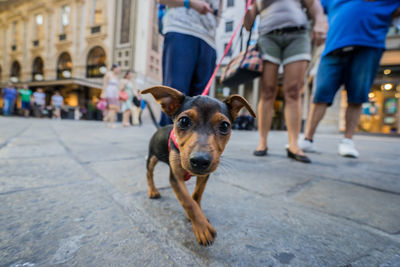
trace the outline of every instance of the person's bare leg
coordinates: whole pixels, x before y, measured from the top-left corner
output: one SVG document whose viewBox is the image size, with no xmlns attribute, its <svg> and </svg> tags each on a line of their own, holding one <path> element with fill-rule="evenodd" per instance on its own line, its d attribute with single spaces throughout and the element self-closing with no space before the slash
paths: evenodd
<svg viewBox="0 0 400 267">
<path fill-rule="evenodd" d="M 111 107 L 113 108 L 110 108 L 109 115 L 109 119 L 111 127 L 114 128 L 116 127 L 115 123 L 117 111 L 115 107 Z"/>
<path fill-rule="evenodd" d="M 349 103 L 346 110 L 346 116 L 345 114 L 346 120 L 346 129 L 344 135 L 345 138 L 352 139 L 353 136 L 361 115 L 362 109 L 362 105 L 360 104 L 353 104 Z"/>
<path fill-rule="evenodd" d="M 260 99 L 258 105 L 258 113 L 257 115 L 258 119 L 257 121 L 260 137 L 258 145 L 256 149 L 258 151 L 265 150 L 267 147 L 267 136 L 271 126 L 272 119 L 274 106 L 274 102 L 277 94 L 277 81 L 278 71 L 279 65 L 274 64 L 269 62 L 264 62 L 262 78 L 260 80 Z"/>
<path fill-rule="evenodd" d="M 123 126 L 126 126 L 124 127 L 130 126 L 129 120 L 130 114 L 130 110 L 128 109 L 124 111 L 123 114 Z"/>
<path fill-rule="evenodd" d="M 308 118 L 307 119 L 305 135 L 304 137 L 309 140 L 313 140 L 313 137 L 315 133 L 319 123 L 321 121 L 325 114 L 326 110 L 328 106 L 326 103 L 313 103 L 311 106 Z"/>
<path fill-rule="evenodd" d="M 293 153 L 299 155 L 304 155 L 304 153 L 299 147 L 297 141 L 301 128 L 301 101 L 300 92 L 304 83 L 305 72 L 307 67 L 308 63 L 307 61 L 299 61 L 291 63 L 284 66 L 283 90 L 284 94 L 285 102 L 285 108 L 284 110 L 285 120 L 288 132 L 289 144 L 289 150 Z"/>
</svg>

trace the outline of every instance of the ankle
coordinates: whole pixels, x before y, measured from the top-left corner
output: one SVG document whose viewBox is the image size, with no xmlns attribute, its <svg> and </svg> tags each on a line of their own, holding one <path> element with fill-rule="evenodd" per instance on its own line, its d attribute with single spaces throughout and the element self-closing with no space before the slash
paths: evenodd
<svg viewBox="0 0 400 267">
<path fill-rule="evenodd" d="M 309 142 L 313 143 L 313 139 L 311 138 L 309 138 L 305 137 L 304 140 L 311 141 Z"/>
</svg>

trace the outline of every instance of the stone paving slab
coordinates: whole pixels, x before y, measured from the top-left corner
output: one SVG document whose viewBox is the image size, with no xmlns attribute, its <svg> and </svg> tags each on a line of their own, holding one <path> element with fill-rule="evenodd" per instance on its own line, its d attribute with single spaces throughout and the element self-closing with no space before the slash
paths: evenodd
<svg viewBox="0 0 400 267">
<path fill-rule="evenodd" d="M 29 262 L 35 266 L 108 266 L 127 265 L 136 266 L 148 265 L 152 266 L 162 263 L 166 266 L 174 266 L 178 265 L 164 249 L 162 244 L 158 244 L 150 233 L 143 232 L 109 197 L 99 186 L 92 183 L 25 192 L 22 199 L 20 194 L 10 194 L 0 196 L 2 207 L 14 212 L 0 214 L 0 220 L 5 228 L 0 229 L 0 240 L 8 240 L 0 243 L 0 257 L 2 266 L 12 266 Z"/>
<path fill-rule="evenodd" d="M 353 185 L 330 181 L 318 181 L 309 188 L 302 190 L 293 198 L 298 201 L 312 206 L 327 213 L 353 220 L 363 224 L 366 224 L 392 234 L 400 234 L 400 199 L 399 195 L 382 192 Z"/>
<path fill-rule="evenodd" d="M 336 150 L 341 135 L 318 135 L 317 143 L 321 151 L 311 155 L 314 163 L 309 165 L 287 160 L 284 148 L 288 138 L 284 132 L 270 132 L 269 157 L 256 158 L 251 155 L 259 135 L 255 132 L 234 132 L 225 152 L 219 169 L 211 176 L 203 197 L 202 206 L 206 215 L 219 234 L 213 246 L 205 248 L 196 243 L 191 227 L 168 182 L 168 167 L 164 164 L 158 164 L 155 171 L 155 182 L 162 195 L 160 200 L 147 199 L 145 160 L 149 140 L 155 129 L 151 124 L 132 128 L 106 129 L 102 123 L 9 118 L 0 117 L 0 129 L 6 128 L 0 135 L 0 168 L 0 266 L 55 266 L 310 266 L 398 266 L 400 257 L 399 208 L 399 164 L 400 142 L 394 138 L 356 136 L 356 143 L 362 154 L 358 160 L 337 157 Z M 195 180 L 187 182 L 189 190 L 193 191 Z"/>
<path fill-rule="evenodd" d="M 23 159 L 8 159 L 0 160 L 0 177 L 4 177 L 0 182 L 0 194 L 15 191 L 52 186 L 69 183 L 75 183 L 90 179 L 89 178 L 89 174 L 80 166 L 76 164 L 73 160 L 68 157 L 62 157 L 59 156 L 55 157 L 50 157 Z"/>
</svg>

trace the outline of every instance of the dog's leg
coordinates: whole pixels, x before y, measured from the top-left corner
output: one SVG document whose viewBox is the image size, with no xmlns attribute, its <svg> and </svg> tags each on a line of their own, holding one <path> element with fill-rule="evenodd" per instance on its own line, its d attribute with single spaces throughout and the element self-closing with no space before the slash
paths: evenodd
<svg viewBox="0 0 400 267">
<path fill-rule="evenodd" d="M 153 177 L 155 165 L 156 165 L 158 161 L 157 157 L 155 157 L 154 155 L 150 157 L 149 158 L 147 162 L 147 176 L 148 190 L 148 194 L 149 198 L 156 199 L 154 198 L 159 198 L 161 197 L 159 192 L 155 186 Z"/>
<path fill-rule="evenodd" d="M 176 179 L 171 170 L 170 177 L 170 182 L 173 189 L 181 205 L 184 209 L 188 218 L 191 220 L 193 228 L 194 234 L 198 242 L 202 245 L 211 245 L 214 240 L 216 235 L 216 231 L 211 225 L 206 218 L 197 202 L 193 200 L 186 186 L 182 175 L 182 179 Z"/>
<path fill-rule="evenodd" d="M 201 202 L 202 196 L 204 192 L 206 186 L 207 180 L 208 182 L 209 175 L 205 175 L 207 176 L 197 176 L 195 189 L 194 190 L 192 197 L 198 204 L 201 208 Z"/>
</svg>

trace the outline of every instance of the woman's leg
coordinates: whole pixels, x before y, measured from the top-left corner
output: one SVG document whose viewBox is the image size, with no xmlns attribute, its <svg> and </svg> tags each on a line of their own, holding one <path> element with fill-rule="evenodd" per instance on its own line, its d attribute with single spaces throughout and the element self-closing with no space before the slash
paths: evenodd
<svg viewBox="0 0 400 267">
<path fill-rule="evenodd" d="M 264 61 L 263 72 L 260 82 L 260 97 L 258 105 L 258 112 L 257 116 L 258 118 L 257 123 L 260 136 L 259 142 L 256 150 L 259 151 L 267 149 L 267 136 L 269 131 L 271 127 L 272 118 L 273 114 L 274 103 L 277 93 L 277 81 L 278 71 L 279 65 L 270 62 Z"/>
<path fill-rule="evenodd" d="M 289 150 L 293 153 L 300 155 L 304 155 L 304 153 L 298 146 L 297 140 L 301 129 L 301 96 L 300 92 L 303 86 L 305 74 L 308 63 L 308 61 L 303 60 L 290 63 L 284 66 L 283 90 L 285 101 L 285 105 L 284 112 L 286 124 L 288 132 L 289 144 Z"/>
<path fill-rule="evenodd" d="M 130 109 L 128 109 L 124 111 L 123 114 L 123 126 L 130 126 L 129 119 L 131 110 L 130 112 Z"/>
<path fill-rule="evenodd" d="M 139 124 L 139 116 L 140 108 L 135 106 L 133 106 L 132 111 L 132 124 L 135 125 Z"/>
<path fill-rule="evenodd" d="M 113 126 L 113 128 L 117 126 L 115 124 L 117 112 L 118 111 L 118 107 L 114 106 L 112 108 L 111 106 L 109 117 L 110 115 L 109 120 L 112 128 Z"/>
</svg>

